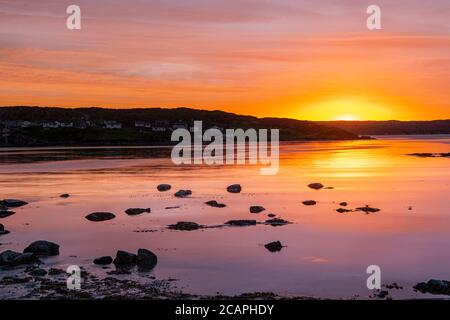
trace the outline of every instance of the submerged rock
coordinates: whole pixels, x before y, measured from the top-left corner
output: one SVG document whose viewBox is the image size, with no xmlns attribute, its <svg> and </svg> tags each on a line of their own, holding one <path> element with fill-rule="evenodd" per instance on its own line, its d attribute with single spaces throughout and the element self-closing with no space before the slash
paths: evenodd
<svg viewBox="0 0 450 320">
<path fill-rule="evenodd" d="M 60 246 L 58 244 L 43 240 L 39 240 L 32 243 L 26 248 L 24 249 L 24 253 L 32 253 L 38 256 L 52 256 L 59 255 L 59 248 Z"/>
<path fill-rule="evenodd" d="M 172 224 L 168 226 L 168 229 L 183 231 L 189 231 L 196 230 L 204 227 L 194 222 L 186 222 L 182 221 L 180 222 L 175 223 L 177 224 Z"/>
<path fill-rule="evenodd" d="M 264 207 L 260 206 L 251 206 L 249 209 L 250 213 L 259 213 L 266 210 Z"/>
<path fill-rule="evenodd" d="M 64 194 L 61 194 L 60 197 L 63 198 L 69 198 L 70 196 L 70 194 L 66 194 L 68 193 Z"/>
<path fill-rule="evenodd" d="M 423 282 L 416 284 L 413 288 L 423 293 L 439 294 L 446 295 L 450 295 L 450 281 L 432 279 L 427 282 Z"/>
<path fill-rule="evenodd" d="M 276 242 L 271 242 L 264 245 L 264 246 L 268 251 L 273 252 L 280 252 L 283 247 L 283 246 L 280 241 L 274 241 Z"/>
<path fill-rule="evenodd" d="M 368 214 L 369 213 L 374 213 L 380 211 L 380 209 L 376 208 L 372 208 L 367 205 L 364 207 L 362 207 L 356 208 L 356 211 L 362 211 Z"/>
<path fill-rule="evenodd" d="M 253 226 L 257 224 L 257 221 L 255 220 L 231 220 L 225 223 L 226 225 L 235 226 Z"/>
<path fill-rule="evenodd" d="M 113 261 L 112 257 L 110 256 L 102 256 L 104 257 L 100 257 L 93 260 L 93 263 L 99 265 L 108 265 L 112 263 Z"/>
<path fill-rule="evenodd" d="M 160 184 L 157 186 L 157 190 L 161 192 L 169 191 L 171 189 L 171 185 L 169 184 Z"/>
<path fill-rule="evenodd" d="M 339 213 L 343 213 L 350 212 L 353 211 L 348 209 L 343 208 L 339 208 L 335 210 Z"/>
<path fill-rule="evenodd" d="M 273 218 L 276 217 L 276 214 L 271 213 L 267 215 L 269 218 Z"/>
<path fill-rule="evenodd" d="M 305 200 L 307 201 L 303 201 L 302 203 L 307 206 L 316 205 L 316 201 L 312 200 Z"/>
<path fill-rule="evenodd" d="M 235 184 L 231 185 L 227 187 L 227 191 L 231 193 L 240 193 L 242 189 L 240 184 Z"/>
<path fill-rule="evenodd" d="M 312 189 L 318 190 L 323 188 L 324 186 L 323 184 L 319 183 L 310 183 L 312 184 L 308 184 L 308 187 Z"/>
<path fill-rule="evenodd" d="M 152 252 L 146 249 L 140 249 L 142 248 L 138 249 L 137 258 L 137 264 L 139 269 L 142 270 L 149 270 L 153 269 L 156 265 L 158 260 L 157 261 L 157 256 Z"/>
<path fill-rule="evenodd" d="M 149 208 L 130 208 L 126 210 L 125 213 L 129 215 L 138 215 L 144 213 L 150 213 L 151 211 L 151 209 Z"/>
<path fill-rule="evenodd" d="M 136 264 L 137 257 L 135 254 L 120 250 L 118 252 L 117 250 L 116 256 L 113 262 L 116 265 L 120 265 L 118 266 L 125 265 L 131 266 Z"/>
<path fill-rule="evenodd" d="M 341 206 L 346 206 L 349 204 L 346 202 L 342 202 L 338 204 Z"/>
<path fill-rule="evenodd" d="M 14 214 L 16 213 L 12 211 L 8 211 L 8 210 L 6 211 L 0 211 L 0 218 L 5 218 Z"/>
<path fill-rule="evenodd" d="M 214 200 L 210 200 L 212 201 L 208 201 L 204 203 L 212 207 L 221 208 L 226 207 L 226 205 L 222 203 L 218 203 L 218 202 Z"/>
<path fill-rule="evenodd" d="M 177 191 L 175 194 L 174 193 L 175 197 L 181 198 L 184 198 L 191 195 L 192 193 L 192 191 L 190 190 L 181 190 Z"/>
<path fill-rule="evenodd" d="M 87 220 L 97 222 L 110 220 L 115 218 L 115 216 L 113 213 L 107 212 L 95 212 L 90 214 L 85 217 Z"/>
<path fill-rule="evenodd" d="M 274 218 L 272 219 L 266 220 L 265 223 L 270 225 L 273 226 L 280 226 L 292 223 L 288 221 L 280 218 Z"/>
<path fill-rule="evenodd" d="M 5 199 L 1 201 L 0 200 L 0 204 L 1 204 L 7 207 L 20 207 L 28 204 L 29 203 L 21 200 L 13 199 Z"/>
<path fill-rule="evenodd" d="M 47 275 L 48 272 L 44 269 L 34 269 L 27 273 L 30 275 L 36 277 L 42 277 L 46 275 Z"/>
</svg>

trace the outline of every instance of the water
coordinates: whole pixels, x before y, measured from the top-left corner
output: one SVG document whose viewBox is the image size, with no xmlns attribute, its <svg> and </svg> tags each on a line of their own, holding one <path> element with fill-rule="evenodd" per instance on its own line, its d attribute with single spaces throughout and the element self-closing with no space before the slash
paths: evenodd
<svg viewBox="0 0 450 320">
<path fill-rule="evenodd" d="M 366 287 L 366 268 L 370 265 L 380 265 L 383 284 L 396 282 L 406 289 L 390 291 L 393 298 L 428 297 L 412 290 L 415 283 L 433 278 L 450 280 L 450 260 L 447 255 L 450 241 L 450 158 L 421 158 L 405 155 L 414 152 L 450 152 L 450 136 L 424 136 L 402 137 L 396 136 L 364 141 L 284 143 L 280 148 L 280 174 L 273 176 L 261 176 L 256 165 L 174 167 L 168 157 L 171 149 L 165 147 L 9 149 L 0 149 L 0 198 L 15 198 L 29 201 L 30 205 L 14 210 L 17 214 L 0 220 L 11 233 L 0 237 L 0 251 L 9 249 L 21 251 L 31 242 L 41 238 L 61 244 L 60 255 L 45 260 L 46 267 L 65 267 L 75 263 L 102 277 L 108 271 L 92 264 L 93 258 L 106 255 L 114 256 L 118 249 L 136 252 L 138 248 L 149 248 L 159 256 L 158 266 L 149 274 L 159 279 L 178 279 L 173 283 L 176 289 L 198 294 L 235 294 L 258 291 L 270 291 L 286 295 L 303 295 L 330 298 L 366 297 L 372 294 Z M 237 228 L 229 227 L 180 232 L 167 230 L 166 225 L 181 221 L 191 221 L 207 225 L 218 225 L 232 219 L 247 219 L 266 220 L 269 212 L 294 223 L 279 227 L 261 225 Z M 367 215 L 360 212 L 337 213 L 338 202 L 347 201 L 350 209 L 367 205 L 382 209 L 377 213 Z M 108 211 L 116 214 L 116 220 L 95 223 L 83 218 L 93 211 Z M 133 207 L 150 207 L 153 213 L 130 217 L 123 211 Z M 287 246 L 277 253 L 269 253 L 263 245 L 278 240 Z M 172 193 L 179 189 L 192 189 L 193 197 L 184 199 L 175 198 Z M 244 190 L 239 194 L 226 193 L 226 186 L 239 182 Z M 121 277 L 146 282 L 149 275 L 136 272 Z M 320 182 L 335 189 L 312 190 L 306 186 L 312 182 Z M 204 204 L 208 199 L 226 203 L 226 208 L 212 208 Z M 172 184 L 172 191 L 161 193 L 155 189 L 160 182 Z M 248 213 L 250 205 L 263 205 L 267 210 L 259 214 Z M 303 206 L 303 200 L 317 200 L 317 206 Z M 72 196 L 67 199 L 59 198 L 64 192 Z M 135 232 L 149 229 L 155 232 Z M 175 209 L 164 208 L 181 206 Z"/>
</svg>

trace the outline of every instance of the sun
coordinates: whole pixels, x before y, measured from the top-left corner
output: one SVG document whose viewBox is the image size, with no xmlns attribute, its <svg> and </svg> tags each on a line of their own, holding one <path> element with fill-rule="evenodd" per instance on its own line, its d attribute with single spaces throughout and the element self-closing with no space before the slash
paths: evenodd
<svg viewBox="0 0 450 320">
<path fill-rule="evenodd" d="M 360 120 L 360 118 L 354 115 L 350 115 L 346 114 L 347 115 L 341 115 L 336 117 L 334 120 L 339 121 L 355 121 Z"/>
</svg>

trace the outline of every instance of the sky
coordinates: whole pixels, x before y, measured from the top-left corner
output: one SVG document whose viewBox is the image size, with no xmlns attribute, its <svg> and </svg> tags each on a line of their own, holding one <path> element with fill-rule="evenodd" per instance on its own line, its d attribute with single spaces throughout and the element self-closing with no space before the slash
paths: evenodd
<svg viewBox="0 0 450 320">
<path fill-rule="evenodd" d="M 310 120 L 407 120 L 450 119 L 450 1 L 446 0 L 229 0 L 44 0 L 38 1 L 0 0 L 0 106 L 21 105 L 76 107 L 93 106 L 115 108 L 153 107 L 188 107 L 200 109 L 219 110 L 262 117 L 286 117 Z M 66 7 L 76 3 L 81 9 L 81 30 L 66 29 Z M 374 3 L 381 8 L 381 30 L 368 30 L 366 8 Z"/>
</svg>

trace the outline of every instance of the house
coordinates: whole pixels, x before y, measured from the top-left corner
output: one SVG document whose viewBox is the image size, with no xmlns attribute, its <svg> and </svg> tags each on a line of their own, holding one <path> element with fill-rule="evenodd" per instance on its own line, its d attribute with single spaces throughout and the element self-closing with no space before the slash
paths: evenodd
<svg viewBox="0 0 450 320">
<path fill-rule="evenodd" d="M 122 128 L 122 124 L 120 122 L 114 121 L 102 121 L 101 124 L 102 127 L 108 129 L 120 129 Z"/>
<path fill-rule="evenodd" d="M 67 123 L 56 121 L 52 121 L 54 122 L 44 122 L 40 124 L 41 127 L 45 129 L 66 128 L 70 128 L 74 127 L 73 122 Z"/>
<path fill-rule="evenodd" d="M 187 129 L 188 127 L 186 123 L 179 121 L 177 122 L 176 122 L 172 124 L 172 128 L 175 130 L 176 129 Z"/>
<path fill-rule="evenodd" d="M 152 127 L 152 131 L 157 132 L 164 132 L 168 130 L 169 128 L 169 122 L 167 121 L 154 121 L 151 126 Z"/>
<path fill-rule="evenodd" d="M 135 127 L 138 128 L 152 128 L 152 124 L 150 122 L 140 121 L 136 121 L 135 123 Z"/>
</svg>

